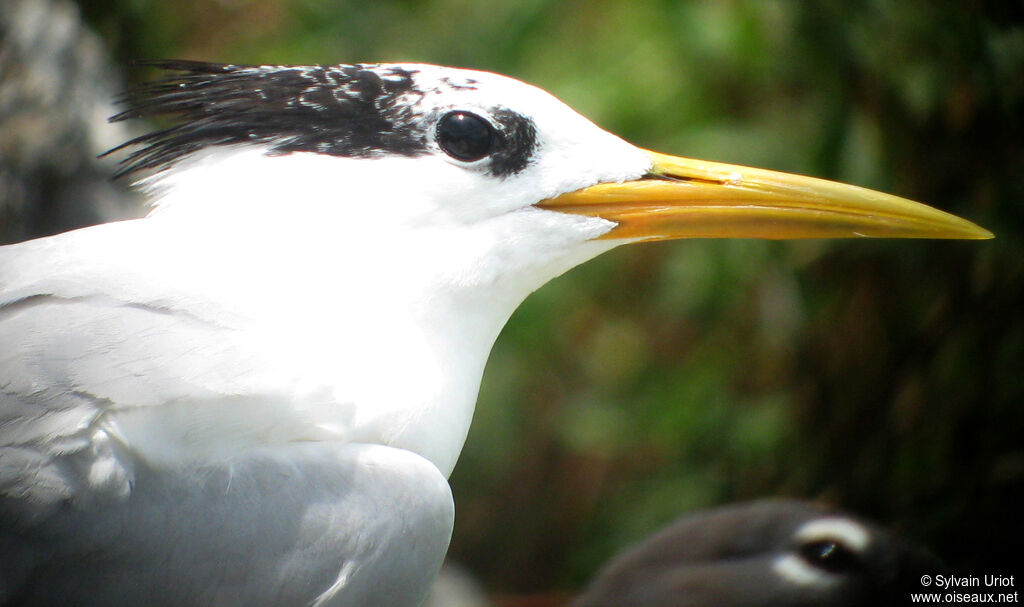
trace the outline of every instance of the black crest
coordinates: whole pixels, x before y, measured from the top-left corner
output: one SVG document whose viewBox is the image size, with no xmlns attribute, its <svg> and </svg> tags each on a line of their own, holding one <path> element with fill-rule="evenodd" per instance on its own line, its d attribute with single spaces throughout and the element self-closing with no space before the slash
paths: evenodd
<svg viewBox="0 0 1024 607">
<path fill-rule="evenodd" d="M 117 121 L 141 117 L 171 118 L 176 124 L 131 140 L 110 152 L 133 146 L 142 146 L 123 161 L 119 176 L 139 170 L 165 167 L 195 151 L 211 145 L 258 143 L 268 144 L 272 153 L 307 151 L 348 157 L 368 157 L 384 153 L 415 156 L 427 153 L 426 135 L 415 121 L 410 99 L 398 102 L 401 97 L 421 95 L 413 81 L 414 72 L 394 66 L 345 65 L 331 66 L 269 66 L 229 65 L 182 61 L 161 61 L 147 64 L 177 73 L 130 90 L 119 101 L 128 108 L 110 120 Z"/>
</svg>

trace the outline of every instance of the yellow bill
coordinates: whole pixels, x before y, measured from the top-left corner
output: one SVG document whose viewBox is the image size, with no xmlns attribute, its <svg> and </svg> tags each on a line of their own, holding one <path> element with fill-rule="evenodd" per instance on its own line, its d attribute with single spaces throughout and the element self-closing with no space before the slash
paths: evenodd
<svg viewBox="0 0 1024 607">
<path fill-rule="evenodd" d="M 863 188 L 820 179 L 755 168 L 684 158 L 649 152 L 654 166 L 646 178 L 631 182 L 600 184 L 543 201 L 538 206 L 555 211 L 600 217 L 619 224 L 603 238 L 615 239 L 742 238 L 784 239 L 869 237 L 886 238 L 987 239 L 994 237 L 991 232 L 956 216 L 910 200 Z"/>
</svg>

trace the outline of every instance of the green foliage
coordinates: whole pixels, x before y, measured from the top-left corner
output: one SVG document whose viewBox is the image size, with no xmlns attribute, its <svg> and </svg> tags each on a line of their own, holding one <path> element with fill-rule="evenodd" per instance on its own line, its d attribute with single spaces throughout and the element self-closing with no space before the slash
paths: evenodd
<svg viewBox="0 0 1024 607">
<path fill-rule="evenodd" d="M 471 565 L 492 589 L 522 592 L 574 587 L 612 552 L 689 509 L 773 494 L 826 498 L 899 527 L 933 546 L 954 565 L 995 572 L 1020 561 L 1005 546 L 1020 545 L 1024 488 L 1024 132 L 1024 9 L 1016 2 L 732 2 L 495 0 L 484 4 L 462 0 L 354 2 L 243 0 L 169 2 L 146 0 L 83 2 L 86 12 L 123 58 L 176 57 L 247 62 L 423 61 L 502 71 L 548 89 L 602 125 L 639 145 L 672 153 L 803 172 L 887 190 L 970 217 L 999 235 L 990 242 L 687 242 L 624 248 L 578 269 L 533 295 L 511 321 L 491 357 L 473 429 L 453 479 L 459 514 L 451 555 Z"/>
</svg>

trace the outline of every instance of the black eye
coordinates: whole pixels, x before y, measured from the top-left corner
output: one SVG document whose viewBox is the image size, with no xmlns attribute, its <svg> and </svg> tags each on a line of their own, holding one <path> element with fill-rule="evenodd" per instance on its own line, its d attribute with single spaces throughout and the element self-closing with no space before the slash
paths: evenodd
<svg viewBox="0 0 1024 607">
<path fill-rule="evenodd" d="M 856 554 L 840 542 L 827 540 L 821 540 L 807 543 L 800 546 L 799 551 L 802 557 L 816 567 L 835 573 L 839 573 L 855 569 L 859 564 L 859 560 Z"/>
<path fill-rule="evenodd" d="M 492 146 L 495 139 L 493 129 L 487 121 L 474 114 L 461 111 L 453 111 L 443 116 L 437 125 L 437 141 L 441 148 L 449 155 L 458 160 L 469 162 L 478 160 L 488 155 L 492 150 Z"/>
</svg>

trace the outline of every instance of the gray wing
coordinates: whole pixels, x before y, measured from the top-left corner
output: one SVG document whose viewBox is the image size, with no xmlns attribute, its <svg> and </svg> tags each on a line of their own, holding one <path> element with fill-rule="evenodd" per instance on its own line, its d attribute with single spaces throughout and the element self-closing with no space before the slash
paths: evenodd
<svg viewBox="0 0 1024 607">
<path fill-rule="evenodd" d="M 213 319 L 127 289 L 145 290 L 148 279 L 139 279 L 117 265 L 88 258 L 88 245 L 101 236 L 108 244 L 130 231 L 114 224 L 0 249 L 0 496 L 16 510 L 7 516 L 28 521 L 41 517 L 65 500 L 100 495 L 126 495 L 132 479 L 133 458 L 126 454 L 116 417 L 131 423 L 132 411 L 154 411 L 190 402 L 213 403 L 271 395 L 268 387 L 255 380 L 260 364 L 244 351 L 237 331 Z"/>
<path fill-rule="evenodd" d="M 94 604 L 241 605 L 337 604 L 341 605 L 418 604 L 440 565 L 451 533 L 453 506 L 445 477 L 419 455 L 384 446 L 352 444 L 319 428 L 302 414 L 318 407 L 343 407 L 317 391 L 298 394 L 277 363 L 251 342 L 251 336 L 231 315 L 166 282 L 162 272 L 149 272 L 145 248 L 155 246 L 142 224 L 132 222 L 98 227 L 0 249 L 0 604 L 76 604 L 86 597 Z"/>
<path fill-rule="evenodd" d="M 134 462 L 142 457 L 151 463 L 224 458 L 248 446 L 302 440 L 345 440 L 346 403 L 338 401 L 337 387 L 298 374 L 304 371 L 289 363 L 293 357 L 265 339 L 238 313 L 191 284 L 194 273 L 161 267 L 179 244 L 140 220 L 93 227 L 48 238 L 0 248 L 0 497 L 15 497 L 38 517 L 62 500 L 84 495 L 123 495 L 129 490 Z M 333 425 L 328 430 L 318 425 L 328 408 Z"/>
<path fill-rule="evenodd" d="M 30 501 L 35 517 L 56 504 L 79 494 L 82 489 L 125 494 L 132 477 L 132 458 L 124 453 L 123 426 L 138 417 L 134 410 L 149 416 L 193 404 L 200 410 L 245 399 L 254 401 L 269 395 L 257 392 L 246 356 L 232 338 L 231 331 L 188 316 L 100 296 L 66 298 L 50 294 L 36 294 L 0 308 L 0 494 Z M 151 434 L 148 449 L 159 449 L 160 434 Z"/>
</svg>

